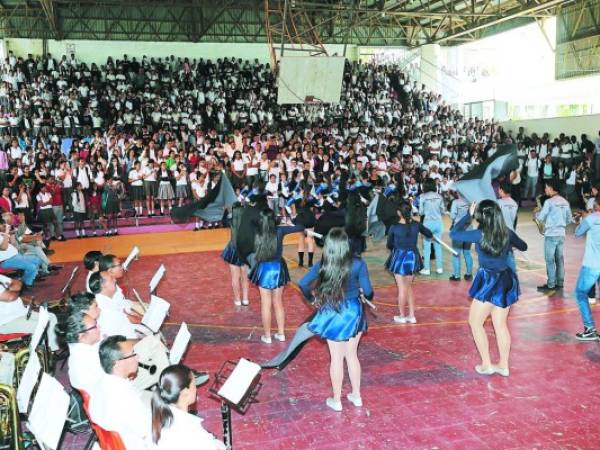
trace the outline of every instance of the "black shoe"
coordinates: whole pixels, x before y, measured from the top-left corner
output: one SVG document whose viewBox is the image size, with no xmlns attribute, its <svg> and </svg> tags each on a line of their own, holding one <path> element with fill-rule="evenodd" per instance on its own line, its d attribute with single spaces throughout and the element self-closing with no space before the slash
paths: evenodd
<svg viewBox="0 0 600 450">
<path fill-rule="evenodd" d="M 59 264 L 51 264 L 48 266 L 48 270 L 51 271 L 57 271 L 61 270 L 64 266 Z"/>
<path fill-rule="evenodd" d="M 591 327 L 584 327 L 584 331 L 576 334 L 575 336 L 577 340 L 584 341 L 595 341 L 600 340 L 600 337 L 598 333 L 595 328 Z"/>
<path fill-rule="evenodd" d="M 464 276 L 464 280 L 468 281 L 472 280 L 473 277 L 472 274 L 465 274 Z"/>
<path fill-rule="evenodd" d="M 555 287 L 550 287 L 546 284 L 540 286 L 539 287 L 538 285 L 537 290 L 543 292 L 552 291 L 556 289 Z"/>
<path fill-rule="evenodd" d="M 452 281 L 459 281 L 462 279 L 459 277 L 457 277 L 453 275 L 450 278 L 449 276 L 449 280 Z"/>
<path fill-rule="evenodd" d="M 58 237 L 57 240 L 60 241 L 66 241 L 66 239 L 64 235 L 62 235 Z"/>
</svg>

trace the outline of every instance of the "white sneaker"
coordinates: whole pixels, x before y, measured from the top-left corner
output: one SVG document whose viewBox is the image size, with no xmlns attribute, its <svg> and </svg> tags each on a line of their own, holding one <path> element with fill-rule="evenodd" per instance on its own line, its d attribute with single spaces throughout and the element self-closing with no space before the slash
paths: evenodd
<svg viewBox="0 0 600 450">
<path fill-rule="evenodd" d="M 326 403 L 327 406 L 333 410 L 337 412 L 341 412 L 342 410 L 342 405 L 340 401 L 336 401 L 332 398 L 327 398 Z"/>
<path fill-rule="evenodd" d="M 248 306 L 249 304 L 249 300 L 247 299 L 243 299 L 241 302 L 242 305 L 244 306 Z"/>
<path fill-rule="evenodd" d="M 284 342 L 286 339 L 284 334 L 274 333 L 274 338 L 279 341 L 282 342 Z"/>
<path fill-rule="evenodd" d="M 598 303 L 597 302 L 597 301 L 595 297 L 590 297 L 589 296 L 588 301 L 590 305 Z"/>
<path fill-rule="evenodd" d="M 235 306 L 241 306 L 242 304 L 243 303 L 239 300 L 234 300 L 233 302 Z"/>
<path fill-rule="evenodd" d="M 430 270 L 424 269 L 422 269 L 419 273 L 422 275 L 430 275 Z"/>
<path fill-rule="evenodd" d="M 413 316 L 408 316 L 410 317 L 405 317 L 405 323 L 416 324 L 417 322 L 416 318 Z"/>
<path fill-rule="evenodd" d="M 360 396 L 355 396 L 351 393 L 350 392 L 347 396 L 347 399 L 356 407 L 361 407 L 363 406 L 362 399 Z"/>
<path fill-rule="evenodd" d="M 478 374 L 483 375 L 492 375 L 496 372 L 495 371 L 494 367 L 491 366 L 486 368 L 480 365 L 476 365 L 475 368 L 475 370 Z"/>
<path fill-rule="evenodd" d="M 439 268 L 440 269 L 436 269 L 436 273 L 441 274 L 443 274 L 443 269 Z"/>
<path fill-rule="evenodd" d="M 406 318 L 403 316 L 398 315 L 393 317 L 394 322 L 400 324 L 405 324 L 406 322 Z"/>
<path fill-rule="evenodd" d="M 271 337 L 266 337 L 268 336 L 261 335 L 261 341 L 266 344 L 271 344 L 272 342 Z"/>
</svg>

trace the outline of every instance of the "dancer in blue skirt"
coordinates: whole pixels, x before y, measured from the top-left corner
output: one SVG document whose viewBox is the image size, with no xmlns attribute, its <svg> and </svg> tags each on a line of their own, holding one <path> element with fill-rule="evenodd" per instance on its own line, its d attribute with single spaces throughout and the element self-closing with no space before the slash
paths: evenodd
<svg viewBox="0 0 600 450">
<path fill-rule="evenodd" d="M 237 238 L 242 215 L 244 210 L 242 204 L 237 202 L 232 205 L 232 216 L 230 240 L 220 256 L 229 264 L 231 275 L 231 280 L 234 298 L 233 302 L 237 306 L 248 306 L 249 302 L 248 298 L 249 284 L 247 273 L 247 267 L 237 253 L 235 245 Z"/>
<path fill-rule="evenodd" d="M 415 316 L 415 305 L 412 284 L 414 274 L 419 272 L 422 268 L 421 258 L 417 248 L 417 243 L 419 232 L 430 239 L 434 236 L 431 231 L 420 223 L 413 221 L 411 205 L 406 202 L 401 202 L 396 210 L 399 217 L 399 223 L 393 225 L 389 228 L 387 246 L 392 251 L 385 264 L 386 268 L 394 274 L 398 290 L 398 297 L 399 315 L 394 316 L 394 322 L 402 324 L 409 323 L 413 324 L 417 323 Z M 409 315 L 405 316 L 405 306 L 408 301 Z"/>
<path fill-rule="evenodd" d="M 262 210 L 259 215 L 255 238 L 255 263 L 249 275 L 251 281 L 259 287 L 261 302 L 261 314 L 264 333 L 261 337 L 261 342 L 271 344 L 271 305 L 273 305 L 278 331 L 274 336 L 278 341 L 285 341 L 284 326 L 285 314 L 282 301 L 283 289 L 290 279 L 287 265 L 282 256 L 284 235 L 305 231 L 302 225 L 276 227 L 275 212 L 268 208 Z"/>
<path fill-rule="evenodd" d="M 477 373 L 484 375 L 498 374 L 509 377 L 509 358 L 511 338 L 507 323 L 510 306 L 517 302 L 520 292 L 517 274 L 509 267 L 508 260 L 512 246 L 522 251 L 527 250 L 527 244 L 506 226 L 501 210 L 497 203 L 491 200 L 483 200 L 478 206 L 474 203 L 470 206 L 470 211 L 456 224 L 450 234 L 450 238 L 454 241 L 474 243 L 479 260 L 479 267 L 468 293 L 472 299 L 469 315 L 469 323 L 475 343 L 481 358 L 481 364 L 474 367 Z M 492 365 L 490 356 L 488 340 L 483 324 L 491 314 L 500 358 L 498 365 Z M 466 230 L 473 216 L 479 224 L 479 228 L 474 230 Z"/>
<path fill-rule="evenodd" d="M 313 333 L 327 340 L 331 358 L 330 367 L 330 374 L 333 392 L 333 397 L 327 399 L 326 404 L 335 411 L 342 411 L 341 395 L 344 372 L 344 359 L 346 360 L 352 391 L 346 398 L 357 407 L 363 406 L 360 392 L 361 374 L 361 366 L 356 353 L 362 333 L 367 330 L 367 322 L 359 296 L 361 289 L 364 296 L 369 299 L 373 299 L 373 291 L 369 277 L 366 263 L 361 259 L 353 256 L 350 248 L 348 236 L 342 228 L 333 228 L 326 237 L 321 261 L 314 265 L 310 271 L 300 280 L 299 285 L 306 299 L 319 309 L 308 324 L 308 329 Z"/>
</svg>

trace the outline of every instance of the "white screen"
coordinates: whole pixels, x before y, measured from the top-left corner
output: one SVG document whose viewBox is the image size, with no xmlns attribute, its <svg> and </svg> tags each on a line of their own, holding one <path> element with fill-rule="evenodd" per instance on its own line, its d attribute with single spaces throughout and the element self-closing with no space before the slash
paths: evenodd
<svg viewBox="0 0 600 450">
<path fill-rule="evenodd" d="M 293 104 L 304 103 L 306 96 L 312 96 L 317 101 L 325 103 L 339 103 L 342 85 L 345 57 L 328 57 L 324 56 L 302 57 L 291 56 L 282 58 L 280 62 L 280 71 L 278 79 L 278 104 Z"/>
</svg>

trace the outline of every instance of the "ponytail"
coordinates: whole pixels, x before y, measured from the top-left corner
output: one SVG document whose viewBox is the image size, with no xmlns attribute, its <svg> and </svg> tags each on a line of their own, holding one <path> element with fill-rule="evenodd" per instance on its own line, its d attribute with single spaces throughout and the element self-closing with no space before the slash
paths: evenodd
<svg viewBox="0 0 600 450">
<path fill-rule="evenodd" d="M 173 420 L 173 414 L 169 406 L 178 402 L 182 390 L 190 386 L 193 378 L 193 373 L 189 368 L 181 364 L 177 364 L 168 367 L 164 369 L 153 392 L 151 400 L 152 424 L 152 439 L 156 445 L 160 440 L 163 429 L 171 427 Z"/>
</svg>

